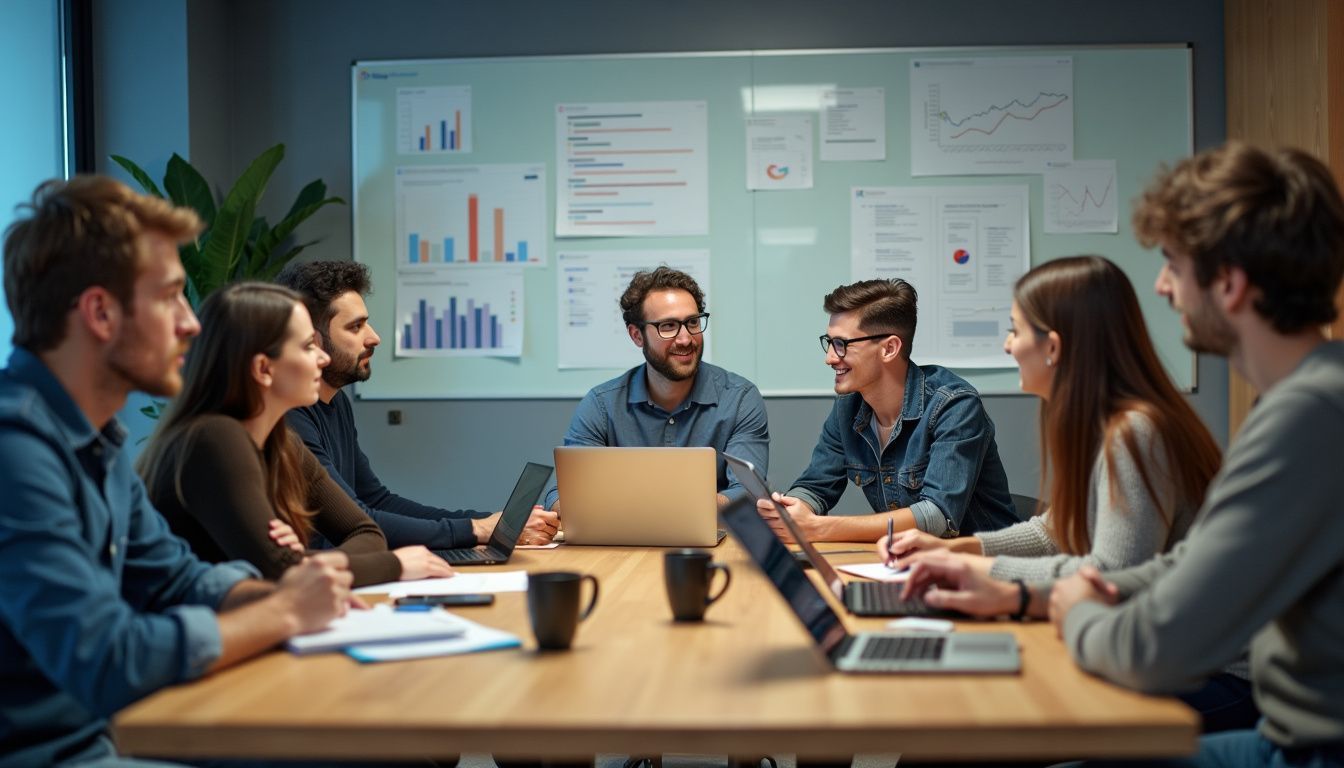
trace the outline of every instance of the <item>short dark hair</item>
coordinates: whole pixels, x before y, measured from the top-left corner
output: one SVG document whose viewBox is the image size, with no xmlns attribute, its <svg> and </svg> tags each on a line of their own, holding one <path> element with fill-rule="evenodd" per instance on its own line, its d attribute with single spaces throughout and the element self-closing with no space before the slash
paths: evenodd
<svg viewBox="0 0 1344 768">
<path fill-rule="evenodd" d="M 642 304 L 650 292 L 661 290 L 684 290 L 692 296 L 696 303 L 698 312 L 704 312 L 705 308 L 704 295 L 695 280 L 687 273 L 665 266 L 660 266 L 653 270 L 637 272 L 619 300 L 624 322 L 628 325 L 638 325 L 644 321 Z"/>
<path fill-rule="evenodd" d="M 4 284 L 7 303 L 14 322 L 13 345 L 38 353 L 54 349 L 64 340 L 67 316 L 80 295 L 90 287 L 100 286 L 108 290 L 129 314 L 133 312 L 134 284 L 142 265 L 140 238 L 147 231 L 159 232 L 179 243 L 193 239 L 202 229 L 201 221 L 192 209 L 178 207 L 161 198 L 138 194 L 122 183 L 104 176 L 82 175 L 67 180 L 48 180 L 37 187 L 31 201 L 18 207 L 28 212 L 9 226 L 4 239 Z"/>
<path fill-rule="evenodd" d="M 1235 141 L 1185 160 L 1159 174 L 1136 203 L 1132 222 L 1139 241 L 1146 247 L 1161 245 L 1192 258 L 1197 284 L 1207 289 L 1222 268 L 1239 267 L 1262 293 L 1254 307 L 1279 333 L 1293 333 L 1309 327 L 1331 323 L 1337 315 L 1335 300 L 1344 272 L 1344 202 L 1328 168 L 1316 158 L 1298 149 L 1266 150 Z"/>
<path fill-rule="evenodd" d="M 904 359 L 909 360 L 917 323 L 917 292 L 911 284 L 899 278 L 887 279 L 872 279 L 839 286 L 824 297 L 823 310 L 829 314 L 849 312 L 858 312 L 860 328 L 870 333 L 886 331 L 898 336 L 902 342 Z"/>
<path fill-rule="evenodd" d="M 294 291 L 300 295 L 312 318 L 315 328 L 324 341 L 329 341 L 329 326 L 333 313 L 331 303 L 345 293 L 353 291 L 364 297 L 373 291 L 369 266 L 358 262 L 329 260 L 325 261 L 291 262 L 276 277 L 276 282 Z"/>
</svg>

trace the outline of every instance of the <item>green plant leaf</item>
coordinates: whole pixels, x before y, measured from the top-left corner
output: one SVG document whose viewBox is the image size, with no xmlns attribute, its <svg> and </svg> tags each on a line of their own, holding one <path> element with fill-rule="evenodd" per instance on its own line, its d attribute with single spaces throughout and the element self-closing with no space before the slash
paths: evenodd
<svg viewBox="0 0 1344 768">
<path fill-rule="evenodd" d="M 272 281 L 287 264 L 291 261 L 302 251 L 306 248 L 314 244 L 319 241 L 314 240 L 309 242 L 297 245 L 288 250 L 278 258 L 274 259 L 269 263 L 256 275 L 256 279 L 267 281 Z"/>
<path fill-rule="evenodd" d="M 127 158 L 117 155 L 111 155 L 110 159 L 125 170 L 139 183 L 143 190 L 157 197 L 164 198 L 163 194 L 148 174 L 135 163 Z"/>
<path fill-rule="evenodd" d="M 271 250 L 264 245 L 270 231 L 269 225 L 264 216 L 259 216 L 254 220 L 252 229 L 248 238 L 248 246 L 245 259 L 240 263 L 239 274 L 235 276 L 240 279 L 249 279 L 254 278 L 270 256 Z"/>
<path fill-rule="evenodd" d="M 215 221 L 203 250 L 204 268 L 197 288 L 203 297 L 228 282 L 242 260 L 254 222 L 256 206 L 272 173 L 284 155 L 284 145 L 280 144 L 265 151 L 252 162 L 235 183 L 217 212 Z"/>
<path fill-rule="evenodd" d="M 212 227 L 216 214 L 216 205 L 209 185 L 198 171 L 179 155 L 174 153 L 168 163 L 163 182 L 169 198 L 178 206 L 190 207 L 198 213 L 208 228 Z"/>
<path fill-rule="evenodd" d="M 326 185 L 320 178 L 311 182 L 300 191 L 285 218 L 292 217 L 298 211 L 321 201 L 326 198 Z"/>
<path fill-rule="evenodd" d="M 260 260 L 253 272 L 254 276 L 262 266 L 273 266 L 276 262 L 271 256 L 274 252 L 294 230 L 297 226 L 327 204 L 345 204 L 343 199 L 336 197 L 330 197 L 312 202 L 302 207 L 292 208 L 289 214 L 267 233 L 265 237 L 257 241 L 257 256 Z M 273 274 L 278 274 L 279 270 L 294 257 L 290 255 L 281 259 Z M 300 251 L 312 242 L 299 247 Z M 311 183 L 305 190 L 313 188 Z"/>
</svg>

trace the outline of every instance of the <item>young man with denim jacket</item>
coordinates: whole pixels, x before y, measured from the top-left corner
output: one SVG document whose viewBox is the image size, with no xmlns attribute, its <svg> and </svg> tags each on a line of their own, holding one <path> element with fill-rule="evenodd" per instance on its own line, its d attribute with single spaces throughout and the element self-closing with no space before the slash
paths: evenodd
<svg viewBox="0 0 1344 768">
<path fill-rule="evenodd" d="M 916 325 L 916 290 L 902 279 L 863 281 L 839 287 L 824 298 L 824 310 L 831 315 L 827 334 L 820 337 L 828 365 L 834 369 L 836 400 L 813 453 L 810 464 L 786 495 L 775 494 L 811 541 L 875 541 L 887 532 L 888 520 L 896 530 L 916 528 L 945 538 L 1000 528 L 1017 521 L 994 437 L 994 428 L 973 386 L 941 366 L 915 366 L 909 357 Z M 827 516 L 850 482 L 862 489 L 875 515 Z M 760 503 L 760 512 L 780 534 L 788 535 L 772 504 Z"/>
</svg>

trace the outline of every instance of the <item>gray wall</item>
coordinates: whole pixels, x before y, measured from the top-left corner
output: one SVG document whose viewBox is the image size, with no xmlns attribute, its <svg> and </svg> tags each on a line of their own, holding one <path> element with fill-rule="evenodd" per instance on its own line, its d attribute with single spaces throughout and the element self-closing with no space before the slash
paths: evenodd
<svg viewBox="0 0 1344 768">
<path fill-rule="evenodd" d="M 573 4 L 541 0 L 497 0 L 491 3 L 330 0 L 243 0 L 229 4 L 211 0 L 190 0 L 192 152 L 213 164 L 227 156 L 233 175 L 271 143 L 286 142 L 288 154 L 270 188 L 271 203 L 281 209 L 311 178 L 323 177 L 334 194 L 351 198 L 349 64 L 358 59 L 486 56 L 772 48 L 1115 44 L 1191 42 L 1195 45 L 1196 147 L 1214 146 L 1225 137 L 1222 0 L 902 0 L 737 0 L 584 0 Z M 364 402 L 355 404 L 364 445 L 387 484 L 400 492 L 429 502 L 495 508 L 502 504 L 523 459 L 546 460 L 566 427 L 574 400 Z M 824 398 L 770 399 L 773 481 L 787 484 L 804 465 L 830 402 Z M 987 397 L 1013 490 L 1034 493 L 1039 473 L 1035 400 L 1025 397 Z M 1226 366 L 1221 360 L 1201 359 L 1195 405 L 1220 441 L 1226 442 Z M 313 258 L 350 258 L 350 210 L 328 207 L 304 227 L 305 237 L 322 236 Z M 389 408 L 404 412 L 401 427 L 385 423 Z M 853 510 L 858 499 L 851 493 L 846 507 Z"/>
</svg>

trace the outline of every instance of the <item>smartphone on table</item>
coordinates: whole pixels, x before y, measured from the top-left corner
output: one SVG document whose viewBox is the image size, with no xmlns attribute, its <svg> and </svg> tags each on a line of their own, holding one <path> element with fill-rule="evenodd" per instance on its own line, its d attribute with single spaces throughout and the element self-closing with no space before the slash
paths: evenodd
<svg viewBox="0 0 1344 768">
<path fill-rule="evenodd" d="M 410 595 L 397 598 L 394 603 L 398 607 L 421 606 L 440 606 L 451 607 L 492 605 L 495 599 L 493 594 L 448 594 L 446 595 Z"/>
</svg>

